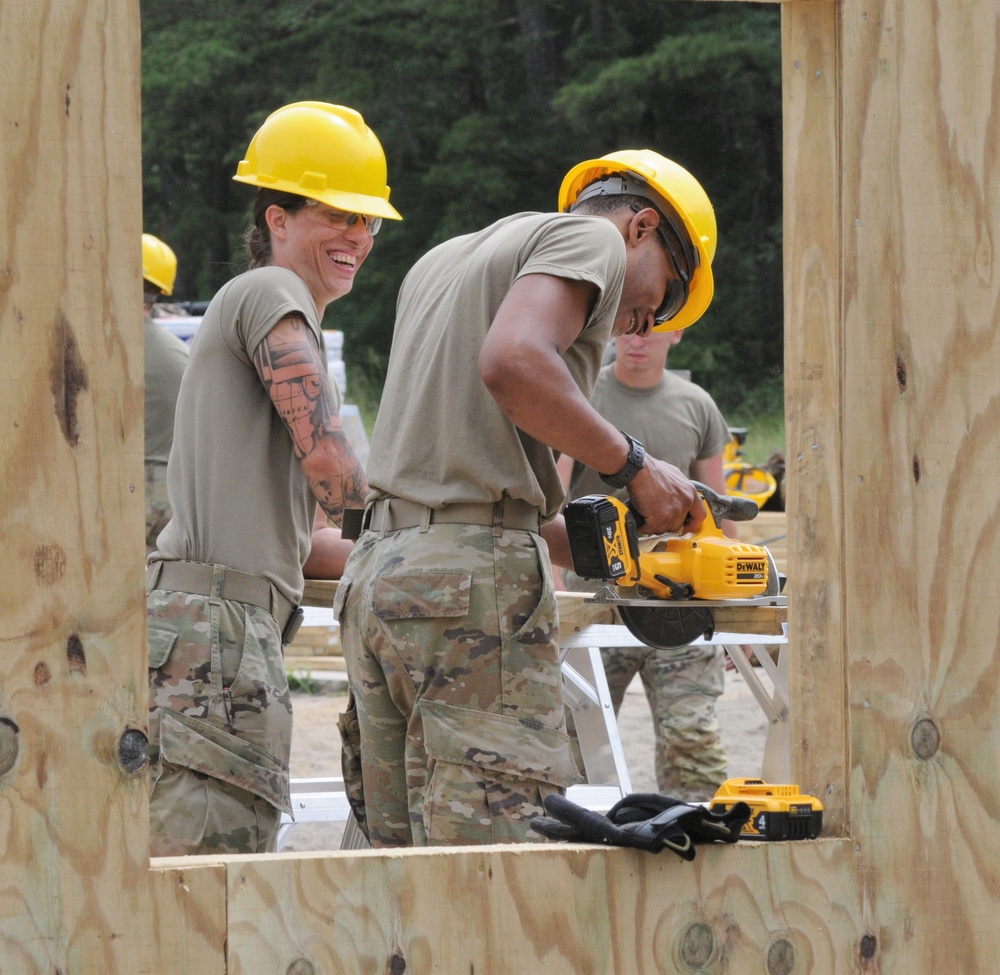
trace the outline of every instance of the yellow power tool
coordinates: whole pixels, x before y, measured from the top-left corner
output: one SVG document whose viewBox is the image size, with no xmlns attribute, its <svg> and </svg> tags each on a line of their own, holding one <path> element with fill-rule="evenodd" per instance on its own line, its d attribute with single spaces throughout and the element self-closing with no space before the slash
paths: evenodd
<svg viewBox="0 0 1000 975">
<path fill-rule="evenodd" d="M 632 633 L 649 646 L 669 649 L 684 646 L 703 634 L 710 637 L 715 627 L 710 608 L 698 606 L 698 601 L 738 600 L 779 594 L 782 585 L 768 549 L 724 536 L 721 525 L 722 520 L 747 521 L 756 516 L 759 507 L 752 499 L 719 495 L 705 485 L 695 482 L 706 509 L 706 517 L 698 532 L 658 538 L 651 551 L 644 551 L 637 532 L 643 519 L 630 505 L 612 496 L 588 495 L 565 505 L 564 514 L 575 572 L 583 578 L 612 582 L 619 591 L 618 614 Z"/>
</svg>

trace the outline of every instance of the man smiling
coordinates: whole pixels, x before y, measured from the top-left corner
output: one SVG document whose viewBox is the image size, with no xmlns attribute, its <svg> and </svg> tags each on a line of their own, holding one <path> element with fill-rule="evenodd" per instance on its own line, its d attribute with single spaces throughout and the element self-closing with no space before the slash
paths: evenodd
<svg viewBox="0 0 1000 975">
<path fill-rule="evenodd" d="M 558 213 L 519 213 L 432 249 L 409 272 L 400 290 L 389 370 L 369 452 L 369 492 L 363 532 L 347 564 L 335 604 L 357 713 L 367 828 L 373 846 L 511 842 L 536 839 L 530 825 L 547 792 L 565 789 L 575 778 L 563 716 L 555 602 L 550 559 L 569 566 L 569 548 L 559 511 L 565 497 L 555 462 L 561 452 L 605 473 L 607 483 L 626 487 L 652 533 L 698 526 L 705 515 L 695 488 L 677 468 L 644 454 L 643 445 L 600 416 L 588 402 L 609 336 L 687 327 L 703 313 L 713 294 L 714 212 L 702 186 L 682 167 L 650 150 L 626 150 L 575 166 L 563 181 Z"/>
</svg>

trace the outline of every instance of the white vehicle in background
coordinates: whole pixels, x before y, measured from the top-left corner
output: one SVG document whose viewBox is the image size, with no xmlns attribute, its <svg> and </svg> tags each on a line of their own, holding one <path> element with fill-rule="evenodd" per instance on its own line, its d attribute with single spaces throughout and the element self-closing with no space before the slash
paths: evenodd
<svg viewBox="0 0 1000 975">
<path fill-rule="evenodd" d="M 201 321 L 201 316 L 189 316 L 155 315 L 155 320 L 157 324 L 184 341 L 190 343 Z"/>
<path fill-rule="evenodd" d="M 207 306 L 208 302 L 188 302 L 175 307 L 196 313 L 187 315 L 164 314 L 155 316 L 156 323 L 189 344 L 192 341 L 202 320 L 202 315 Z M 346 432 L 362 465 L 366 465 L 368 453 L 368 440 L 358 407 L 353 404 L 342 402 L 341 417 Z M 346 395 L 346 370 L 342 355 L 343 351 L 344 333 L 338 330 L 324 330 L 324 340 L 326 345 L 329 374 L 336 382 L 341 392 L 342 400 Z"/>
</svg>

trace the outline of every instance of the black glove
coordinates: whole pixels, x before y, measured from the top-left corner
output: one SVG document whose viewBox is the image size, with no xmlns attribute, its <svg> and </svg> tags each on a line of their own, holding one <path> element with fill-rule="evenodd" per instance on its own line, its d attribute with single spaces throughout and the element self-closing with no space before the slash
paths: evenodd
<svg viewBox="0 0 1000 975">
<path fill-rule="evenodd" d="M 668 813 L 674 813 L 669 821 L 675 822 L 690 836 L 693 843 L 723 842 L 734 843 L 738 841 L 742 827 L 751 817 L 752 813 L 749 805 L 743 802 L 734 803 L 727 811 L 716 812 L 696 803 L 689 803 L 670 797 L 654 794 L 630 794 L 614 805 L 607 814 L 610 820 L 621 826 L 644 830 L 657 822 Z"/>
<path fill-rule="evenodd" d="M 548 838 L 574 842 L 590 842 L 636 848 L 656 853 L 667 847 L 688 861 L 695 859 L 695 844 L 716 841 L 733 843 L 738 840 L 741 827 L 750 817 L 751 811 L 747 803 L 737 802 L 726 812 L 714 812 L 703 806 L 656 794 L 632 794 L 619 801 L 603 816 L 578 805 L 559 795 L 545 797 L 544 806 L 550 817 L 535 817 L 531 827 Z"/>
</svg>

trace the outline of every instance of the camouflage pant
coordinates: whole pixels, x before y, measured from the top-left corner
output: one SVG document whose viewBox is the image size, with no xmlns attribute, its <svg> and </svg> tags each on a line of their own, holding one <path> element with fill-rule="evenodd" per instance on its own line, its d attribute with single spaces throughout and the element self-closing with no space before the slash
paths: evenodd
<svg viewBox="0 0 1000 975">
<path fill-rule="evenodd" d="M 170 520 L 172 515 L 167 492 L 166 472 L 167 468 L 165 464 L 146 462 L 145 467 L 145 502 L 146 524 L 146 550 L 148 555 L 155 549 L 157 537 Z"/>
<path fill-rule="evenodd" d="M 556 608 L 547 549 L 537 534 L 476 526 L 436 524 L 424 531 L 414 528 L 384 534 L 365 532 L 351 555 L 334 604 L 360 727 L 362 776 L 369 837 L 374 847 L 515 842 L 540 839 L 530 828 L 530 820 L 542 811 L 542 797 L 577 781 L 565 729 L 556 628 Z"/>
<path fill-rule="evenodd" d="M 150 849 L 153 856 L 207 853 L 250 853 L 274 851 L 281 811 L 290 812 L 288 765 L 291 741 L 292 709 L 276 620 L 264 610 L 246 603 L 155 589 L 147 595 L 150 698 Z"/>
<path fill-rule="evenodd" d="M 619 711 L 627 688 L 636 674 L 640 675 L 652 714 L 655 738 L 655 766 L 658 790 L 661 794 L 692 801 L 704 801 L 712 798 L 727 776 L 727 757 L 720 738 L 720 728 L 716 713 L 716 700 L 724 692 L 725 672 L 725 652 L 722 647 L 698 645 L 669 650 L 635 647 L 603 648 L 601 652 L 615 713 Z M 566 572 L 566 585 L 575 589 L 593 588 L 592 584 Z"/>
<path fill-rule="evenodd" d="M 712 798 L 726 777 L 727 759 L 720 737 L 715 705 L 724 688 L 724 649 L 720 646 L 690 646 L 677 650 L 657 650 L 645 647 L 605 648 L 601 652 L 616 715 L 620 707 L 627 687 L 637 672 L 640 676 L 653 717 L 655 737 L 655 764 L 658 790 L 662 794 L 693 801 L 704 801 Z"/>
</svg>

